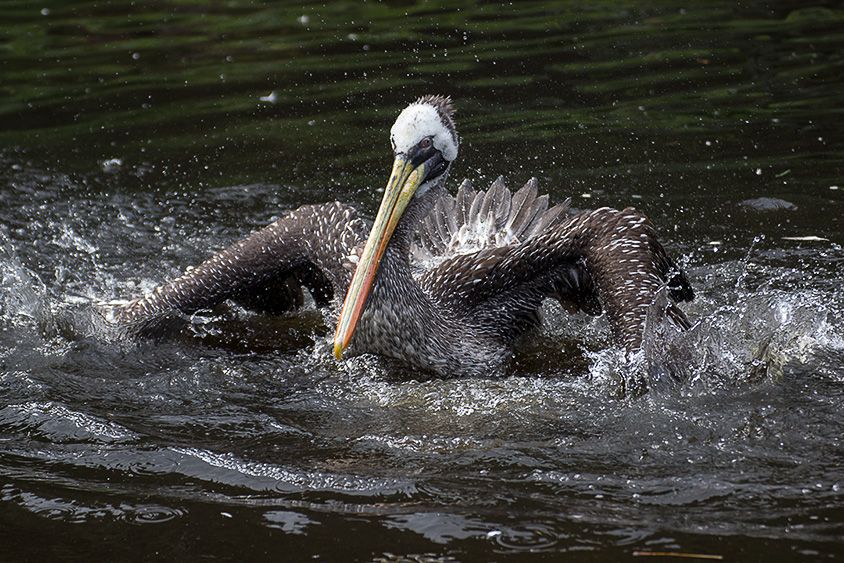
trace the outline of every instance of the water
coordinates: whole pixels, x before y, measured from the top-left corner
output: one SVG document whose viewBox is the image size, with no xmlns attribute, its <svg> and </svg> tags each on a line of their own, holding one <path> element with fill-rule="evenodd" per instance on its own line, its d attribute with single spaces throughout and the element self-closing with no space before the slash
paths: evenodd
<svg viewBox="0 0 844 563">
<path fill-rule="evenodd" d="M 5 560 L 203 560 L 441 561 L 624 560 L 644 551 L 721 555 L 727 560 L 827 561 L 844 555 L 844 304 L 841 88 L 844 11 L 834 2 L 655 4 L 620 2 L 455 6 L 443 2 L 392 7 L 341 3 L 286 6 L 231 2 L 224 6 L 181 3 L 143 7 L 125 3 L 6 2 L 0 9 L 0 281 L 0 528 Z M 699 297 L 685 309 L 699 324 L 687 334 L 650 333 L 652 353 L 681 365 L 689 381 L 634 397 L 628 383 L 645 367 L 624 365 L 602 319 L 570 318 L 549 306 L 547 327 L 520 350 L 505 378 L 437 380 L 402 377 L 402 367 L 370 357 L 335 362 L 319 311 L 269 318 L 232 309 L 196 319 L 184 332 L 160 343 L 103 339 L 84 312 L 92 301 L 141 294 L 297 205 L 339 199 L 374 213 L 391 165 L 387 132 L 401 106 L 428 92 L 452 94 L 458 107 L 461 153 L 451 175 L 484 184 L 502 173 L 512 188 L 535 175 L 557 203 L 572 195 L 577 208 L 633 205 L 648 214 L 691 278 Z"/>
</svg>

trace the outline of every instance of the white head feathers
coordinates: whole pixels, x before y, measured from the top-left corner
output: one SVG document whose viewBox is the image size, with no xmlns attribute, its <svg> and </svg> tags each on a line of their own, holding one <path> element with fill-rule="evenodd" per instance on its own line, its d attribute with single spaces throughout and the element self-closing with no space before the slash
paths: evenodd
<svg viewBox="0 0 844 563">
<path fill-rule="evenodd" d="M 432 137 L 434 147 L 440 151 L 445 159 L 450 162 L 454 161 L 457 155 L 458 145 L 457 135 L 451 117 L 453 110 L 450 99 L 446 97 L 436 96 L 425 96 L 410 105 L 401 112 L 391 129 L 391 140 L 394 152 L 399 153 L 405 153 L 426 137 Z"/>
</svg>

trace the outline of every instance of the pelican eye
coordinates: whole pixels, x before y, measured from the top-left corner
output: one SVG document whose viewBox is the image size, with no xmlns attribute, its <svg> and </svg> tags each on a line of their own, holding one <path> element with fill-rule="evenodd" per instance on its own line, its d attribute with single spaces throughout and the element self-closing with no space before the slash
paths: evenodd
<svg viewBox="0 0 844 563">
<path fill-rule="evenodd" d="M 438 152 L 434 145 L 433 136 L 423 137 L 413 148 L 408 151 L 408 155 L 410 158 L 413 165 L 417 166 L 433 157 Z"/>
</svg>

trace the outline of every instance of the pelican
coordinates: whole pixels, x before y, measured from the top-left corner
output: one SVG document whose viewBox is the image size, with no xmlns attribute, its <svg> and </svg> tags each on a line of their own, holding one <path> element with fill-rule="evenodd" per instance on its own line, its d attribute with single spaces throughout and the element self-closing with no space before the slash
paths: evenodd
<svg viewBox="0 0 844 563">
<path fill-rule="evenodd" d="M 335 355 L 368 353 L 394 358 L 442 376 L 491 374 L 505 368 L 520 337 L 540 324 L 539 307 L 548 298 L 559 300 L 567 312 L 606 313 L 614 342 L 631 354 L 641 348 L 647 310 L 663 287 L 669 296 L 666 316 L 683 329 L 690 325 L 677 303 L 694 297 L 689 281 L 665 252 L 648 218 L 629 207 L 621 211 L 605 208 L 570 215 L 570 200 L 550 208 L 547 196 L 538 196 L 535 178 L 513 194 L 498 178 L 488 190 L 476 192 L 466 180 L 453 197 L 444 190 L 446 176 L 459 151 L 451 98 L 432 94 L 418 99 L 400 113 L 390 132 L 395 163 L 372 227 L 354 208 L 337 202 L 299 207 L 153 292 L 114 308 L 112 320 L 137 332 L 154 333 L 159 320 L 172 314 L 189 315 L 230 300 L 246 308 L 274 314 L 296 309 L 303 304 L 303 287 L 310 292 L 317 306 L 340 310 L 333 346 Z"/>
</svg>

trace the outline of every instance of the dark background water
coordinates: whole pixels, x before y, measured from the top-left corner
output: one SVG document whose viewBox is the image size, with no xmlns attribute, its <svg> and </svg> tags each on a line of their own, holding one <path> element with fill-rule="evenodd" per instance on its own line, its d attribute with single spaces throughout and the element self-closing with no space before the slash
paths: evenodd
<svg viewBox="0 0 844 563">
<path fill-rule="evenodd" d="M 844 12 L 838 2 L 636 2 L 402 3 L 349 3 L 117 2 L 5 2 L 0 5 L 0 528 L 4 560 L 197 560 L 420 561 L 625 560 L 640 552 L 701 553 L 736 561 L 829 560 L 844 556 L 844 274 L 843 116 Z M 555 202 L 572 195 L 576 208 L 635 206 L 649 215 L 692 279 L 699 298 L 685 309 L 701 324 L 678 340 L 687 354 L 689 384 L 633 398 L 618 388 L 627 372 L 602 320 L 572 319 L 549 307 L 547 328 L 521 349 L 505 379 L 406 380 L 375 357 L 335 362 L 321 315 L 313 309 L 277 319 L 231 310 L 196 320 L 180 336 L 164 342 L 116 343 L 98 336 L 79 313 L 92 301 L 140 294 L 299 204 L 339 199 L 373 214 L 390 170 L 388 128 L 404 104 L 425 93 L 450 94 L 457 104 L 461 146 L 451 180 L 469 177 L 480 187 L 501 174 L 512 187 L 535 175 Z"/>
</svg>

